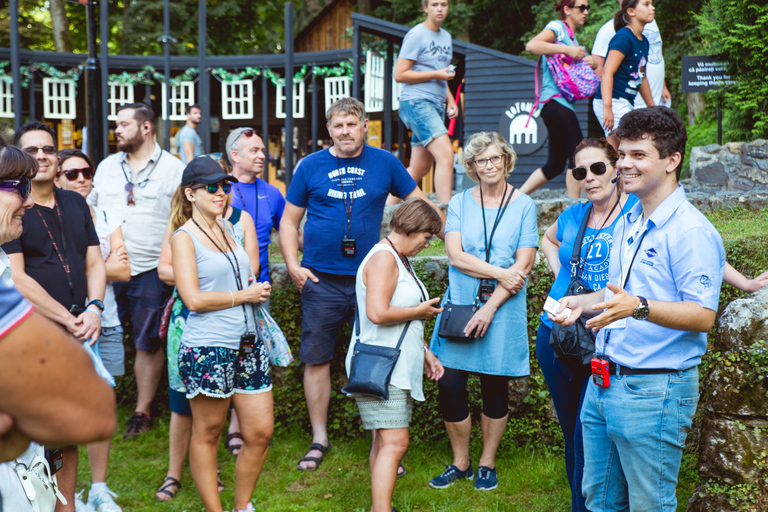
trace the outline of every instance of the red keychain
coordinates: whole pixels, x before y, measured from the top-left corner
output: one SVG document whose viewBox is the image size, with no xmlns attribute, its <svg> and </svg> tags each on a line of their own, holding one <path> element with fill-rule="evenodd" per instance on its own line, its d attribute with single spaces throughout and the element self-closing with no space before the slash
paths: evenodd
<svg viewBox="0 0 768 512">
<path fill-rule="evenodd" d="M 610 378 L 609 361 L 604 359 L 594 358 L 591 361 L 592 376 L 594 384 L 600 387 L 606 388 L 610 386 Z"/>
</svg>

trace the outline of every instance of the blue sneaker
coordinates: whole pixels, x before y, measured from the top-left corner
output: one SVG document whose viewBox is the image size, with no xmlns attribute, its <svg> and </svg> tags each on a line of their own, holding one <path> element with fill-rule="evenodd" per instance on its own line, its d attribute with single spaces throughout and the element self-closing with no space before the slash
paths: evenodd
<svg viewBox="0 0 768 512">
<path fill-rule="evenodd" d="M 474 476 L 471 461 L 470 461 L 469 466 L 466 471 L 461 471 L 454 465 L 446 466 L 446 470 L 440 475 L 430 480 L 429 485 L 434 488 L 440 489 L 449 487 L 456 481 L 460 479 L 467 479 L 472 482 Z"/>
<path fill-rule="evenodd" d="M 477 478 L 474 483 L 475 490 L 484 491 L 495 489 L 497 486 L 497 475 L 496 470 L 485 466 L 478 466 L 477 471 L 478 473 Z"/>
</svg>

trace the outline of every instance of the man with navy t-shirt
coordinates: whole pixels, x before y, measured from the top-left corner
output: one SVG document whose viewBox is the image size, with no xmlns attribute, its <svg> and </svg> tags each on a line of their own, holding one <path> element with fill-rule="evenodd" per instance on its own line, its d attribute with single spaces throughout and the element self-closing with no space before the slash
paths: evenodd
<svg viewBox="0 0 768 512">
<path fill-rule="evenodd" d="M 363 104 L 354 98 L 345 98 L 334 103 L 327 112 L 327 127 L 334 143 L 333 147 L 308 155 L 296 170 L 290 186 L 280 228 L 280 244 L 289 274 L 302 294 L 302 328 L 300 358 L 305 364 L 304 387 L 313 433 L 311 448 L 298 464 L 300 470 L 316 470 L 330 447 L 326 426 L 331 387 L 330 367 L 335 341 L 343 324 L 353 318 L 356 304 L 355 289 L 355 276 L 360 263 L 372 247 L 379 241 L 383 211 L 388 193 L 405 200 L 414 197 L 429 201 L 399 161 L 391 153 L 363 144 L 368 125 Z M 299 226 L 306 211 L 307 216 L 303 237 L 303 261 L 298 262 Z M 443 221 L 445 215 L 435 206 Z"/>
<path fill-rule="evenodd" d="M 260 268 L 258 282 L 270 282 L 268 247 L 271 241 L 271 231 L 279 228 L 285 205 L 285 200 L 277 188 L 259 178 L 264 170 L 267 150 L 261 137 L 251 128 L 237 128 L 231 132 L 227 138 L 226 145 L 227 154 L 232 164 L 232 175 L 238 179 L 231 193 L 232 206 L 248 212 L 253 218 L 258 237 Z"/>
</svg>

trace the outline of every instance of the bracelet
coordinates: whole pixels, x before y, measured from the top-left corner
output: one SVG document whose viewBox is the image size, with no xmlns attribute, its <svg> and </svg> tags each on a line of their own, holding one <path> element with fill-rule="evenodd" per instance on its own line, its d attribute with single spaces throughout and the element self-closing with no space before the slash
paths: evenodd
<svg viewBox="0 0 768 512">
<path fill-rule="evenodd" d="M 94 309 L 87 308 L 83 311 L 88 312 L 90 312 L 96 314 L 99 318 L 100 319 L 102 318 L 102 314 Z"/>
<path fill-rule="evenodd" d="M 231 294 L 232 299 L 232 303 L 231 307 L 234 308 L 235 304 L 235 300 L 233 292 L 230 289 L 229 293 Z"/>
<path fill-rule="evenodd" d="M 423 348 L 424 352 L 429 352 L 430 350 L 428 345 L 423 345 Z"/>
</svg>

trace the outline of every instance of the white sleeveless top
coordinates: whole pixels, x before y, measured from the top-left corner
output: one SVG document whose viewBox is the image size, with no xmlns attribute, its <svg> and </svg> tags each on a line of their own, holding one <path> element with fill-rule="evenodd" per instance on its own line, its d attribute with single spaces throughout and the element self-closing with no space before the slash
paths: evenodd
<svg viewBox="0 0 768 512">
<path fill-rule="evenodd" d="M 363 270 L 372 256 L 379 251 L 388 251 L 394 256 L 399 272 L 395 291 L 389 305 L 400 307 L 416 307 L 422 300 L 422 291 L 427 294 L 426 288 L 422 282 L 414 280 L 394 250 L 388 245 L 376 243 L 359 266 L 356 277 L 356 292 L 360 323 L 360 342 L 382 346 L 395 347 L 406 323 L 381 325 L 377 325 L 370 321 L 366 313 L 366 304 L 367 288 L 363 283 Z M 393 371 L 390 384 L 404 390 L 409 390 L 414 400 L 425 401 L 422 388 L 424 357 L 423 344 L 424 320 L 412 320 L 407 333 L 400 348 L 401 352 Z M 349 376 L 354 348 L 356 341 L 354 328 L 346 360 L 346 371 Z"/>
</svg>

